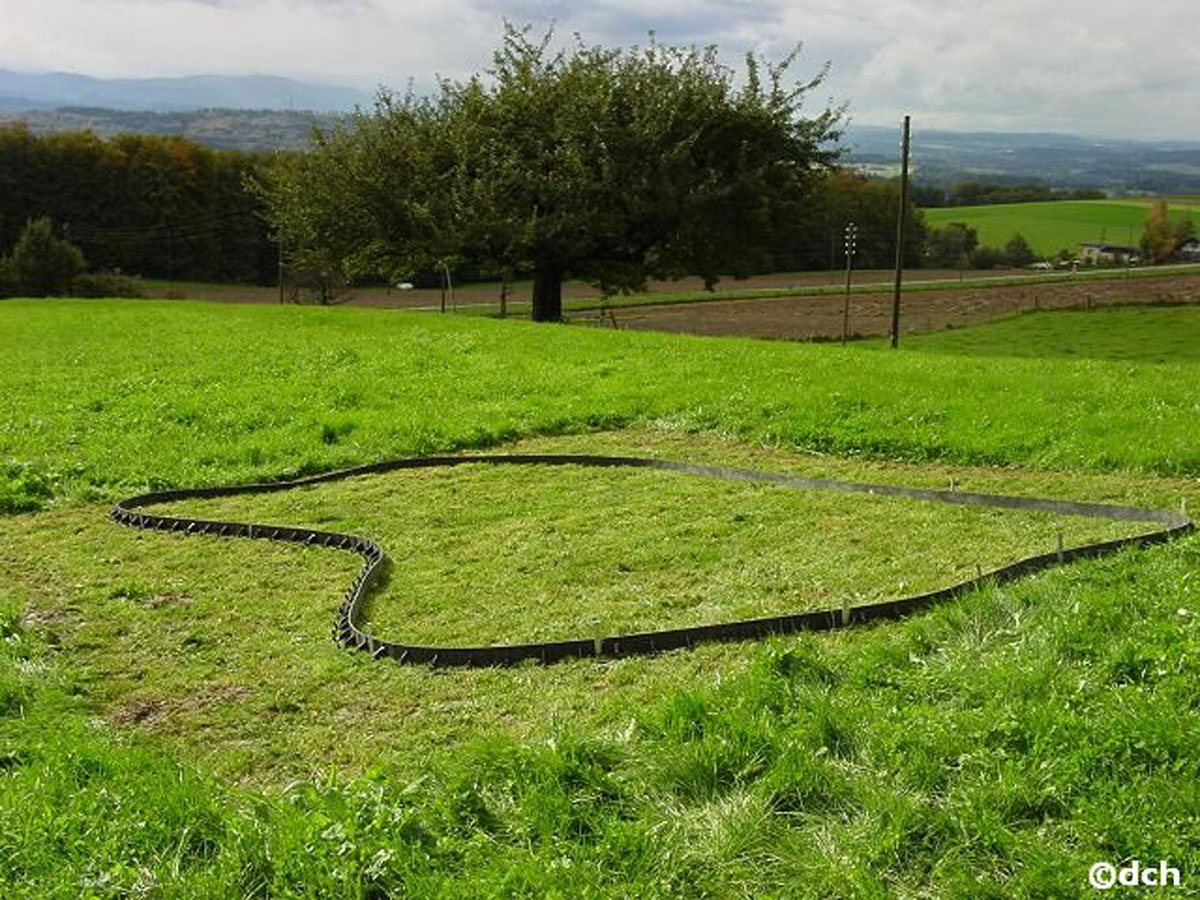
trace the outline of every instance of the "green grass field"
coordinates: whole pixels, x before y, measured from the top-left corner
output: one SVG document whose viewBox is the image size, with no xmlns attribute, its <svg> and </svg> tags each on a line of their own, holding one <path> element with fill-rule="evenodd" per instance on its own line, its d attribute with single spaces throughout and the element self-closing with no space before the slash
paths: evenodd
<svg viewBox="0 0 1200 900">
<path fill-rule="evenodd" d="M 908 340 L 901 351 L 640 334 L 370 310 L 157 303 L 10 301 L 0 304 L 0 473 L 0 885 L 5 896 L 1080 897 L 1091 862 L 1168 859 L 1194 888 L 1200 869 L 1200 583 L 1200 538 L 1078 564 L 970 595 L 901 623 L 769 642 L 704 646 L 656 657 L 466 672 L 380 664 L 329 642 L 329 618 L 357 561 L 331 551 L 130 531 L 106 520 L 107 502 L 142 489 L 278 477 L 412 453 L 510 445 L 529 452 L 629 453 L 843 478 L 1166 506 L 1200 508 L 1198 309 L 1175 307 L 1039 314 Z M 1104 523 L 707 481 L 668 473 L 468 469 L 363 477 L 297 492 L 179 504 L 175 509 L 358 530 L 382 541 L 395 563 L 368 615 L 388 637 L 493 641 L 708 621 L 932 588 L 1024 554 L 1125 532 Z"/>
<path fill-rule="evenodd" d="M 1193 308 L 1147 307 L 1115 307 L 1096 315 L 1094 311 L 1066 310 L 1050 314 L 1028 313 L 999 321 L 988 327 L 976 327 L 918 334 L 906 338 L 906 349 L 963 356 L 1122 361 L 1165 364 L 1200 362 L 1200 311 Z"/>
<path fill-rule="evenodd" d="M 1150 204 L 1149 200 L 1123 199 L 1091 201 L 1070 201 L 927 209 L 923 211 L 928 225 L 942 227 L 951 222 L 964 222 L 977 230 L 981 245 L 1002 248 L 1016 233 L 1024 236 L 1036 253 L 1050 257 L 1065 248 L 1077 254 L 1081 242 L 1101 242 L 1138 247 Z M 1169 198 L 1169 206 L 1175 220 L 1189 216 L 1200 225 L 1200 202 L 1195 198 Z"/>
<path fill-rule="evenodd" d="M 107 501 L 147 488 L 280 478 L 373 459 L 467 447 L 488 447 L 517 437 L 619 428 L 633 423 L 693 432 L 705 431 L 801 449 L 916 461 L 1036 465 L 1049 468 L 1126 468 L 1157 474 L 1200 475 L 1200 451 L 1187 424 L 1195 406 L 1195 387 L 1172 368 L 1142 364 L 1130 372 L 1084 362 L 864 355 L 865 350 L 619 332 L 362 309 L 223 307 L 179 302 L 7 301 L 1 308 L 7 366 L 0 373 L 0 507 L 13 512 L 66 502 Z M 1181 340 L 1200 330 L 1194 308 L 1160 310 Z"/>
</svg>

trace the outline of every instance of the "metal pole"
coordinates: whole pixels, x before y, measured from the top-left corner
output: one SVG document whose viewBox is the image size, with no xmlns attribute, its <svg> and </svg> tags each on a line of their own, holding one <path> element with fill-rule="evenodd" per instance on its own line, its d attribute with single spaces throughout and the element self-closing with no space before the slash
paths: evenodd
<svg viewBox="0 0 1200 900">
<path fill-rule="evenodd" d="M 456 311 L 456 303 L 454 299 L 453 285 L 449 268 L 447 263 L 443 260 L 442 267 L 444 277 L 443 282 L 441 300 L 441 312 L 446 312 L 446 293 L 449 292 L 451 303 L 454 311 Z"/>
<path fill-rule="evenodd" d="M 845 346 L 848 336 L 849 310 L 852 279 L 853 260 L 856 247 L 857 226 L 853 221 L 846 225 L 845 234 L 846 268 L 845 275 L 845 288 L 842 331 L 842 345 Z"/>
<path fill-rule="evenodd" d="M 892 311 L 891 344 L 892 349 L 898 347 L 899 336 L 900 300 L 902 281 L 908 188 L 909 154 L 910 148 L 910 117 L 906 114 L 903 125 L 902 162 L 901 184 L 897 230 L 895 276 Z"/>
</svg>

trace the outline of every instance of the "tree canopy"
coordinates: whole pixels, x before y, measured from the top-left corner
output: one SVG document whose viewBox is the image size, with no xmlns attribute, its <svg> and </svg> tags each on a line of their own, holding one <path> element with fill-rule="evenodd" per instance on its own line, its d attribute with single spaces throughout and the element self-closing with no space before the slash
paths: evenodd
<svg viewBox="0 0 1200 900">
<path fill-rule="evenodd" d="M 931 266 L 951 268 L 964 268 L 968 263 L 971 255 L 978 246 L 978 235 L 976 230 L 965 223 L 959 222 L 952 222 L 939 229 L 933 229 L 928 238 L 927 261 Z"/>
<path fill-rule="evenodd" d="M 1155 200 L 1148 210 L 1144 229 L 1140 242 L 1140 249 L 1144 260 L 1152 264 L 1158 264 L 1168 260 L 1176 249 L 1174 228 L 1166 201 L 1160 198 Z"/>
<path fill-rule="evenodd" d="M 741 79 L 719 61 L 717 50 L 660 45 L 616 50 L 577 42 L 567 50 L 553 51 L 549 35 L 533 40 L 528 31 L 507 27 L 490 71 L 461 82 L 444 80 L 430 98 L 381 92 L 376 107 L 317 137 L 311 152 L 282 160 L 263 189 L 275 226 L 291 250 L 339 267 L 348 278 L 380 273 L 396 279 L 444 262 L 467 259 L 500 272 L 531 268 L 534 273 L 534 319 L 553 320 L 561 316 L 561 282 L 567 275 L 592 281 L 609 293 L 637 289 L 647 279 L 750 271 L 770 246 L 773 232 L 808 201 L 816 175 L 834 163 L 841 111 L 829 108 L 805 118 L 802 101 L 825 75 L 794 83 L 789 75 L 797 54 L 774 63 L 749 55 Z"/>
<path fill-rule="evenodd" d="M 1036 255 L 1027 241 L 1021 234 L 1017 233 L 1005 244 L 1004 254 L 1009 265 L 1016 267 L 1027 267 L 1037 259 Z"/>
<path fill-rule="evenodd" d="M 95 267 L 157 277 L 180 277 L 209 280 L 271 282 L 278 261 L 259 202 L 244 189 L 243 180 L 261 164 L 261 156 L 233 151 L 216 151 L 177 137 L 125 135 L 105 141 L 88 132 L 37 135 L 22 125 L 0 124 L 0 253 L 11 249 L 27 221 L 49 216 Z"/>
</svg>

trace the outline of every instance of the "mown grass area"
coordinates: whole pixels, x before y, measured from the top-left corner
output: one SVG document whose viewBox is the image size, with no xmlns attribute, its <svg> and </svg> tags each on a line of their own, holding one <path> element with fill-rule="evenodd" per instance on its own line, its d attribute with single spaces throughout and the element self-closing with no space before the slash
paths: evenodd
<svg viewBox="0 0 1200 900">
<path fill-rule="evenodd" d="M 1135 533 L 1140 526 L 1097 520 L 813 492 L 655 472 L 473 468 L 372 476 L 287 494 L 178 504 L 179 512 L 354 531 L 378 539 L 392 558 L 391 572 L 367 611 L 370 629 L 393 640 L 467 645 L 597 636 L 849 605 L 935 589 L 1055 546 L 1058 533 L 1070 545 Z M 554 721 L 623 728 L 634 707 L 651 703 L 662 691 L 742 669 L 752 654 L 734 644 L 665 657 L 492 672 L 443 672 L 385 664 L 340 649 L 328 639 L 334 608 L 359 563 L 356 557 L 328 550 L 134 531 L 113 525 L 100 509 L 92 506 L 0 520 L 0 564 L 28 596 L 27 620 L 45 630 L 79 667 L 90 695 L 108 720 L 161 736 L 214 773 L 276 787 L 331 765 L 355 773 L 382 766 L 415 778 L 431 757 L 493 732 L 528 740 Z M 734 463 L 805 475 L 945 487 L 952 478 L 961 489 L 1069 496 L 1079 488 L 1067 477 L 959 467 L 899 467 L 742 448 L 714 438 L 619 432 L 523 442 L 520 451 L 630 453 Z M 1086 483 L 1087 497 L 1171 506 L 1194 491 L 1187 481 L 1099 476 Z"/>
<path fill-rule="evenodd" d="M 651 471 L 470 466 L 447 472 L 421 470 L 366 477 L 290 495 L 188 502 L 172 509 L 194 518 L 289 523 L 375 536 L 396 560 L 387 582 L 367 611 L 376 634 L 396 640 L 434 644 L 483 644 L 590 637 L 775 615 L 929 590 L 966 578 L 1053 543 L 1056 531 L 1076 543 L 1128 534 L 1128 524 L 995 509 L 977 509 L 732 482 Z M 691 457 L 722 448 L 709 441 L 640 436 L 641 452 Z M 571 445 L 593 451 L 628 452 L 632 432 L 590 436 Z M 519 445 L 554 452 L 562 441 Z M 799 460 L 793 467 L 811 473 L 814 461 Z M 218 543 L 196 552 L 206 558 L 218 549 Z"/>
<path fill-rule="evenodd" d="M 940 228 L 951 222 L 964 222 L 977 230 L 981 245 L 1001 248 L 1016 234 L 1020 233 L 1037 253 L 1050 257 L 1065 248 L 1076 254 L 1082 242 L 1104 242 L 1120 245 L 1138 246 L 1150 204 L 1150 200 L 1122 199 L 1121 200 L 1065 201 L 940 208 L 923 210 L 926 221 L 931 226 Z M 1200 205 L 1193 200 L 1172 198 L 1168 200 L 1173 219 L 1181 220 L 1188 216 L 1200 220 Z"/>
<path fill-rule="evenodd" d="M 906 336 L 904 343 L 906 349 L 960 355 L 998 356 L 1044 359 L 1086 359 L 1174 365 L 1183 362 L 1190 364 L 1200 362 L 1200 309 L 1189 307 L 1112 307 L 1088 311 L 1072 310 L 1027 313 L 988 325 Z"/>
<path fill-rule="evenodd" d="M 641 453 L 835 477 L 1172 506 L 1198 506 L 1195 362 L 1109 359 L 1095 336 L 1090 359 L 1041 359 L 681 338 L 343 309 L 224 308 L 192 304 L 3 303 L 0 337 L 10 364 L 0 375 L 0 456 L 9 456 L 8 508 L 46 507 L 0 518 L 0 878 L 5 896 L 558 896 L 1035 897 L 1084 895 L 1091 862 L 1169 859 L 1192 887 L 1200 871 L 1194 824 L 1200 821 L 1200 538 L 1076 565 L 976 593 L 904 622 L 761 644 L 710 645 L 660 657 L 473 672 L 382 665 L 328 642 L 329 616 L 358 560 L 328 551 L 142 533 L 107 522 L 104 501 L 145 486 L 250 480 L 415 452 L 485 446 L 520 437 L 524 450 Z M 366 478 L 292 494 L 224 501 L 207 507 L 360 529 L 380 539 L 396 557 L 387 590 L 370 612 L 381 628 L 453 637 L 476 622 L 496 633 L 717 616 L 748 598 L 761 609 L 954 579 L 976 564 L 1049 548 L 1061 526 L 1073 541 L 1109 533 L 1085 521 L 998 516 L 869 498 L 811 496 L 662 474 L 469 470 Z M 530 538 L 554 552 L 531 564 Z M 995 331 L 997 352 L 1020 338 Z"/>
</svg>

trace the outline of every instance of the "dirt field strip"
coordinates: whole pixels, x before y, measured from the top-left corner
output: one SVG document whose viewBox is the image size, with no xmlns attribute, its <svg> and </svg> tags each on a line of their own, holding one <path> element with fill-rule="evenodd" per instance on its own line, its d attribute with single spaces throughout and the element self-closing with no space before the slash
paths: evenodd
<svg viewBox="0 0 1200 900">
<path fill-rule="evenodd" d="M 901 332 L 928 331 L 982 323 L 1021 312 L 1042 309 L 1092 308 L 1125 304 L 1200 303 L 1200 275 L 1120 280 L 1079 281 L 1070 283 L 999 286 L 912 292 L 902 297 Z M 841 334 L 843 297 L 835 295 L 732 300 L 617 309 L 612 312 L 618 328 L 710 335 L 732 335 L 803 340 L 835 338 Z M 891 296 L 881 293 L 852 295 L 849 332 L 855 336 L 886 335 L 890 327 Z M 600 322 L 598 313 L 588 312 L 571 315 L 572 322 L 612 327 L 612 317 Z"/>
</svg>

